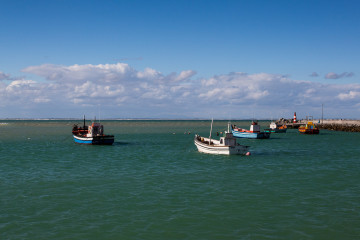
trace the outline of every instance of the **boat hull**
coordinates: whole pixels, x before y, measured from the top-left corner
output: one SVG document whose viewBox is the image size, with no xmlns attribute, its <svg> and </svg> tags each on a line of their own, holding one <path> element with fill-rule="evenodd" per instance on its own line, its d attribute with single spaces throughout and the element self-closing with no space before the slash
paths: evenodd
<svg viewBox="0 0 360 240">
<path fill-rule="evenodd" d="M 114 136 L 112 135 L 108 135 L 89 137 L 85 137 L 74 135 L 73 134 L 74 140 L 75 142 L 80 144 L 97 145 L 112 145 L 114 142 Z"/>
<path fill-rule="evenodd" d="M 298 131 L 299 129 L 299 133 L 304 134 L 319 134 L 319 129 L 307 129 L 299 128 Z"/>
<path fill-rule="evenodd" d="M 235 146 L 218 146 L 213 144 L 211 145 L 204 143 L 200 141 L 195 138 L 194 141 L 195 144 L 199 152 L 201 152 L 211 154 L 230 155 L 246 155 L 248 152 L 248 146 L 239 145 Z"/>
<path fill-rule="evenodd" d="M 259 139 L 268 139 L 270 137 L 270 133 L 268 132 L 260 132 L 256 133 L 248 132 L 241 132 L 233 130 L 232 132 L 234 137 L 240 138 L 244 138 Z"/>
</svg>

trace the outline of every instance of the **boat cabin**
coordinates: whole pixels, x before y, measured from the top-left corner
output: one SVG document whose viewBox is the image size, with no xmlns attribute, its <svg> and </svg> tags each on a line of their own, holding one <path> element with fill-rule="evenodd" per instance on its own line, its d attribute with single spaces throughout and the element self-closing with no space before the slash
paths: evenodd
<svg viewBox="0 0 360 240">
<path fill-rule="evenodd" d="M 305 128 L 308 129 L 315 129 L 316 128 L 312 121 L 310 121 L 306 124 Z"/>
<path fill-rule="evenodd" d="M 250 131 L 253 132 L 260 132 L 260 124 L 259 126 L 257 122 L 252 122 L 251 126 L 250 127 Z"/>
<path fill-rule="evenodd" d="M 275 122 L 271 122 L 270 127 L 269 125 L 270 129 L 274 129 L 278 128 L 278 126 Z"/>
<path fill-rule="evenodd" d="M 104 131 L 103 129 L 103 125 L 102 125 L 99 123 L 93 122 L 89 127 L 88 125 L 88 130 L 87 137 L 99 136 L 103 135 Z"/>
<path fill-rule="evenodd" d="M 220 140 L 220 144 L 218 145 L 227 146 L 236 146 L 236 139 L 233 135 L 232 133 L 226 133 L 225 137 L 221 137 Z"/>
</svg>

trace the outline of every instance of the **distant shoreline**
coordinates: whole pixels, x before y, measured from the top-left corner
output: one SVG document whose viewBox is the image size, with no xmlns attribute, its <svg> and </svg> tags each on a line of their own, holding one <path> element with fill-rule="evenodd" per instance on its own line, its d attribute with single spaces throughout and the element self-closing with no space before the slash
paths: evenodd
<svg viewBox="0 0 360 240">
<path fill-rule="evenodd" d="M 106 118 L 104 119 L 96 119 L 96 121 L 100 120 L 101 121 L 211 121 L 211 119 L 205 118 L 181 118 L 177 119 L 167 118 Z M 329 124 L 350 125 L 360 125 L 360 120 L 356 119 L 315 119 L 312 121 L 316 124 Z M 2 118 L 0 121 L 78 121 L 83 120 L 82 118 Z M 253 119 L 214 119 L 214 121 L 253 121 Z M 275 121 L 277 120 L 265 119 L 255 119 L 255 121 Z M 308 121 L 305 119 L 301 119 L 296 122 L 305 124 Z M 85 119 L 88 121 L 92 121 L 95 119 Z M 285 119 L 287 120 L 292 122 L 292 119 Z"/>
</svg>

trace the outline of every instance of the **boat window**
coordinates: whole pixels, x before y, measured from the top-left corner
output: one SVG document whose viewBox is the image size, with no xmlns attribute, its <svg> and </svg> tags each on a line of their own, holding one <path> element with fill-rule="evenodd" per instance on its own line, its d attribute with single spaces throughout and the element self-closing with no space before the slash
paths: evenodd
<svg viewBox="0 0 360 240">
<path fill-rule="evenodd" d="M 223 142 L 223 139 L 220 139 L 220 144 L 224 143 Z"/>
</svg>

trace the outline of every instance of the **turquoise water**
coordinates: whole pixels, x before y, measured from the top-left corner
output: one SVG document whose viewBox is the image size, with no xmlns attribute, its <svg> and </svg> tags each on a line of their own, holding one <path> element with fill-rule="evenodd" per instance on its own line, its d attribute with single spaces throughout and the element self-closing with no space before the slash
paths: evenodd
<svg viewBox="0 0 360 240">
<path fill-rule="evenodd" d="M 221 156 L 198 153 L 193 143 L 194 133 L 209 136 L 210 121 L 103 121 L 106 134 L 115 134 L 115 144 L 111 146 L 90 146 L 74 144 L 70 131 L 75 121 L 2 121 L 8 124 L 0 124 L 0 239 L 358 239 L 360 235 L 360 133 L 322 131 L 316 136 L 301 135 L 291 129 L 285 134 L 272 134 L 269 140 L 240 140 L 240 143 L 251 146 L 251 156 Z M 225 129 L 227 121 L 214 121 L 214 133 Z M 242 127 L 249 128 L 250 122 L 233 122 Z M 264 127 L 270 122 L 259 122 Z"/>
</svg>

